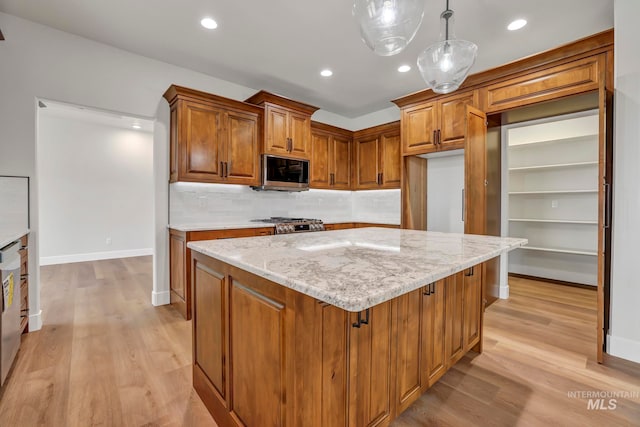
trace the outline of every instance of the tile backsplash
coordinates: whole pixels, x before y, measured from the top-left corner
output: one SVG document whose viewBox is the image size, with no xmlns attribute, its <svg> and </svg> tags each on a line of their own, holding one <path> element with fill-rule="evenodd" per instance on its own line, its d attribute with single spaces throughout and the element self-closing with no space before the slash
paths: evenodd
<svg viewBox="0 0 640 427">
<path fill-rule="evenodd" d="M 354 192 L 330 190 L 312 190 L 300 192 L 255 191 L 246 186 L 223 184 L 180 183 L 169 184 L 170 210 L 170 224 L 179 225 L 200 223 L 225 224 L 275 216 L 318 218 L 326 222 L 365 222 L 400 223 L 400 190 L 379 190 Z"/>
</svg>

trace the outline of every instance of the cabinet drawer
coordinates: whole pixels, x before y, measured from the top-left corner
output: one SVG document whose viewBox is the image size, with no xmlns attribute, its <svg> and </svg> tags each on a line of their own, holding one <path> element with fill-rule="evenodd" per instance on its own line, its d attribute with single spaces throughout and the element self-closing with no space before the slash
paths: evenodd
<svg viewBox="0 0 640 427">
<path fill-rule="evenodd" d="M 602 56 L 595 56 L 554 67 L 541 71 L 495 84 L 487 87 L 487 105 L 486 112 L 492 112 L 501 111 L 534 103 L 598 89 L 600 80 L 600 74 L 603 69 Z"/>
</svg>

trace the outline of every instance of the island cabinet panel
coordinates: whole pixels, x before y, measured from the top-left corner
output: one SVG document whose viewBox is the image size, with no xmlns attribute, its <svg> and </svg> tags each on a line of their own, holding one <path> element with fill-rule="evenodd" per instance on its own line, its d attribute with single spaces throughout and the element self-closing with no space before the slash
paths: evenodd
<svg viewBox="0 0 640 427">
<path fill-rule="evenodd" d="M 226 323 L 225 278 L 223 274 L 216 272 L 200 263 L 195 263 L 195 279 L 199 286 L 195 288 L 194 296 L 195 314 L 193 321 L 197 324 L 194 328 L 195 333 L 193 358 L 194 365 L 200 368 L 214 387 L 221 401 L 224 401 L 226 395 L 225 378 L 225 362 L 226 358 L 225 327 Z M 205 324 L 207 327 L 198 327 Z"/>
<path fill-rule="evenodd" d="M 398 412 L 402 412 L 422 394 L 426 378 L 423 365 L 425 359 L 423 354 L 431 340 L 427 340 L 424 330 L 425 317 L 430 313 L 425 310 L 424 291 L 422 288 L 396 298 L 396 319 L 397 324 L 396 343 L 397 356 L 396 361 L 396 389 Z"/>
<path fill-rule="evenodd" d="M 450 280 L 443 279 L 427 286 L 427 290 L 423 294 L 423 312 L 422 316 L 423 326 L 423 338 L 421 343 L 422 357 L 422 364 L 425 377 L 424 383 L 429 387 L 436 383 L 447 370 L 447 362 L 445 347 L 445 329 L 446 325 L 445 318 L 445 287 Z"/>
<path fill-rule="evenodd" d="M 447 367 L 451 366 L 457 362 L 464 354 L 463 324 L 464 324 L 464 287 L 463 273 L 458 273 L 447 278 L 444 286 L 445 302 L 445 314 L 446 318 L 445 331 L 445 355 Z"/>
<path fill-rule="evenodd" d="M 231 388 L 230 405 L 231 415 L 240 421 L 240 425 L 251 426 L 284 426 L 285 400 L 284 374 L 285 370 L 285 307 L 284 303 L 254 287 L 248 287 L 232 278 L 230 296 L 230 316 Z"/>
<path fill-rule="evenodd" d="M 390 301 L 373 307 L 368 310 L 368 319 L 365 311 L 358 314 L 352 313 L 350 317 L 351 325 L 349 347 L 349 373 L 348 418 L 350 426 L 374 426 L 387 425 L 392 418 L 392 399 L 391 394 L 392 368 L 392 304 Z"/>
<path fill-rule="evenodd" d="M 480 343 L 480 339 L 482 324 L 482 313 L 483 309 L 482 296 L 482 284 L 484 264 L 480 264 L 465 271 L 463 280 L 464 306 L 463 343 L 465 352 L 470 350 Z"/>
<path fill-rule="evenodd" d="M 192 252 L 194 302 L 194 353 L 193 377 L 194 387 L 219 426 L 279 426 L 342 427 L 387 426 L 450 368 L 472 345 L 477 350 L 482 337 L 479 292 L 481 285 L 481 266 L 458 273 L 358 313 L 349 312 L 197 252 Z"/>
</svg>

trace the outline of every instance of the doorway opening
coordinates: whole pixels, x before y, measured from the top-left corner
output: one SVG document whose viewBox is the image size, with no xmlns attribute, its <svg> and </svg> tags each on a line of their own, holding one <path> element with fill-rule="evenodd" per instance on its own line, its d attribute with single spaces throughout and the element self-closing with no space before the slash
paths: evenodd
<svg viewBox="0 0 640 427">
<path fill-rule="evenodd" d="M 154 241 L 153 219 L 154 214 L 153 120 L 48 100 L 38 100 L 37 145 L 38 243 L 40 266 L 47 265 L 153 255 Z"/>
</svg>

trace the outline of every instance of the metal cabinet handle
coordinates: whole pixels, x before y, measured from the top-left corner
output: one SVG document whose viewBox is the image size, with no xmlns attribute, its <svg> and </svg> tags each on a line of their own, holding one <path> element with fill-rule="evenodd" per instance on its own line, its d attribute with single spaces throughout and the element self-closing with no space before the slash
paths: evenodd
<svg viewBox="0 0 640 427">
<path fill-rule="evenodd" d="M 439 145 L 441 145 L 442 144 L 441 139 L 441 131 L 439 128 L 437 131 L 437 140 Z"/>
<path fill-rule="evenodd" d="M 472 266 L 471 268 L 470 266 L 468 273 L 465 273 L 465 276 L 468 277 L 473 276 L 474 274 L 474 266 Z"/>
<path fill-rule="evenodd" d="M 436 146 L 437 146 L 437 142 L 436 135 L 437 131 L 435 130 L 433 130 L 433 139 L 432 137 L 433 145 Z"/>
<path fill-rule="evenodd" d="M 330 175 L 330 185 L 335 185 L 335 175 L 336 174 L 332 173 Z"/>
<path fill-rule="evenodd" d="M 362 324 L 363 325 L 368 325 L 369 323 L 370 315 L 369 310 L 371 309 L 366 309 L 365 312 L 365 319 L 362 318 L 362 312 L 358 312 L 357 315 L 357 322 L 353 323 L 351 327 L 360 328 Z"/>
<path fill-rule="evenodd" d="M 423 291 L 423 295 L 426 296 L 434 295 L 436 292 L 436 282 L 432 282 L 427 285 L 425 291 Z"/>
<path fill-rule="evenodd" d="M 229 170 L 229 166 L 228 162 L 225 162 L 225 178 L 228 178 Z"/>
<path fill-rule="evenodd" d="M 220 161 L 220 170 L 219 174 L 221 178 L 224 178 L 224 162 L 222 161 Z"/>
</svg>

